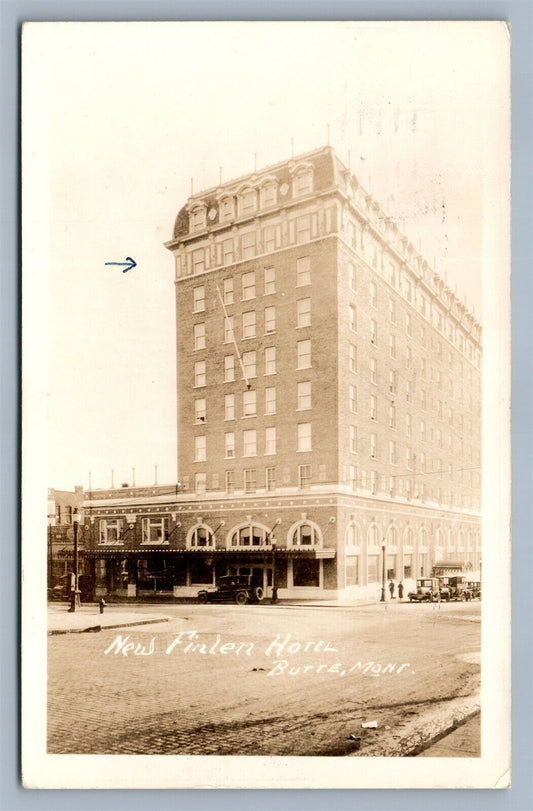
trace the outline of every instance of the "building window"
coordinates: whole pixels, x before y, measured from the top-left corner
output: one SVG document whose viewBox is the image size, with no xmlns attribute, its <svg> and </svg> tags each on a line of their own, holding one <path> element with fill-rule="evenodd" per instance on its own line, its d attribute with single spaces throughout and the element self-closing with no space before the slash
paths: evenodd
<svg viewBox="0 0 533 811">
<path fill-rule="evenodd" d="M 304 465 L 298 465 L 298 485 L 300 489 L 309 489 L 311 482 L 311 465 L 308 464 Z"/>
<path fill-rule="evenodd" d="M 297 369 L 311 368 L 311 340 L 297 341 Z"/>
<path fill-rule="evenodd" d="M 410 314 L 406 314 L 406 329 L 407 335 L 411 337 L 412 335 L 412 319 Z"/>
<path fill-rule="evenodd" d="M 195 399 L 195 423 L 206 423 L 206 398 Z"/>
<path fill-rule="evenodd" d="M 310 326 L 311 322 L 311 302 L 310 298 L 306 298 L 297 300 L 297 327 L 300 328 Z"/>
<path fill-rule="evenodd" d="M 265 375 L 272 375 L 276 373 L 276 347 L 266 347 L 265 350 Z"/>
<path fill-rule="evenodd" d="M 371 395 L 370 400 L 370 418 L 373 420 L 377 420 L 377 398 L 375 395 Z"/>
<path fill-rule="evenodd" d="M 223 263 L 225 267 L 233 263 L 233 258 L 234 246 L 233 239 L 231 238 L 223 241 L 222 245 L 223 255 Z M 232 297 L 232 301 L 226 303 L 233 303 L 233 295 Z"/>
<path fill-rule="evenodd" d="M 349 485 L 354 492 L 357 488 L 357 470 L 355 466 L 351 465 L 349 467 Z"/>
<path fill-rule="evenodd" d="M 371 281 L 370 286 L 370 303 L 373 308 L 377 308 L 377 287 L 375 283 Z"/>
<path fill-rule="evenodd" d="M 245 493 L 252 493 L 256 492 L 256 488 L 257 484 L 256 479 L 256 469 L 244 469 L 244 487 Z"/>
<path fill-rule="evenodd" d="M 224 319 L 224 343 L 231 343 L 234 339 L 234 316 L 226 316 Z"/>
<path fill-rule="evenodd" d="M 228 494 L 232 494 L 235 489 L 235 475 L 233 470 L 225 471 L 225 489 Z"/>
<path fill-rule="evenodd" d="M 412 418 L 410 414 L 406 414 L 406 435 L 411 437 L 412 433 Z"/>
<path fill-rule="evenodd" d="M 319 587 L 319 560 L 314 560 L 294 558 L 293 563 L 293 583 L 294 587 Z"/>
<path fill-rule="evenodd" d="M 311 451 L 312 447 L 312 431 L 310 423 L 299 423 L 297 430 L 297 450 L 300 452 L 306 452 Z"/>
<path fill-rule="evenodd" d="M 206 361 L 197 361 L 194 366 L 194 387 L 202 387 L 206 385 Z"/>
<path fill-rule="evenodd" d="M 359 579 L 359 572 L 358 568 L 359 564 L 359 555 L 347 555 L 345 561 L 345 586 L 348 587 L 358 585 Z"/>
<path fill-rule="evenodd" d="M 349 385 L 349 408 L 352 413 L 357 413 L 357 388 L 353 385 Z"/>
<path fill-rule="evenodd" d="M 311 546 L 316 546 L 320 544 L 320 534 L 317 526 L 309 522 L 302 522 L 294 528 L 290 535 L 290 546 L 294 547 Z"/>
<path fill-rule="evenodd" d="M 426 394 L 425 390 L 421 390 L 420 396 L 421 406 L 424 411 L 427 407 L 427 403 Z"/>
<path fill-rule="evenodd" d="M 427 362 L 425 358 L 421 358 L 421 377 L 422 379 L 426 379 L 427 375 Z"/>
<path fill-rule="evenodd" d="M 412 366 L 412 350 L 410 346 L 408 346 L 406 352 L 406 364 L 407 368 L 411 368 Z"/>
<path fill-rule="evenodd" d="M 267 536 L 268 530 L 264 527 L 253 525 L 246 525 L 235 530 L 232 534 L 230 540 L 230 547 L 240 547 L 261 546 L 266 545 L 268 541 Z M 255 471 L 248 471 L 252 474 L 255 474 Z"/>
<path fill-rule="evenodd" d="M 267 415 L 276 414 L 276 391 L 275 387 L 267 387 L 265 390 L 265 414 Z"/>
<path fill-rule="evenodd" d="M 248 390 L 243 392 L 243 417 L 255 416 L 257 411 L 256 406 L 256 390 Z"/>
<path fill-rule="evenodd" d="M 204 207 L 199 207 L 191 211 L 189 219 L 190 223 L 190 230 L 198 230 L 205 226 L 206 218 L 206 211 Z"/>
<path fill-rule="evenodd" d="M 407 382 L 406 380 L 406 398 L 407 402 L 412 402 L 412 382 L 408 380 Z"/>
<path fill-rule="evenodd" d="M 206 435 L 195 436 L 195 461 L 206 461 Z"/>
<path fill-rule="evenodd" d="M 251 311 L 243 313 L 242 318 L 242 335 L 243 339 L 252 338 L 256 336 L 256 315 L 255 311 Z"/>
<path fill-rule="evenodd" d="M 275 306 L 270 306 L 265 308 L 264 315 L 264 326 L 265 334 L 270 334 L 276 332 L 276 310 Z"/>
<path fill-rule="evenodd" d="M 243 456 L 248 457 L 257 456 L 257 447 L 256 430 L 254 429 L 243 431 Z"/>
<path fill-rule="evenodd" d="M 250 300 L 255 298 L 255 272 L 251 271 L 243 274 L 242 279 L 242 300 Z"/>
<path fill-rule="evenodd" d="M 394 404 L 389 405 L 389 427 L 393 429 L 396 429 L 396 408 Z"/>
<path fill-rule="evenodd" d="M 276 467 L 267 467 L 265 472 L 266 478 L 265 483 L 267 491 L 271 491 L 275 490 L 276 486 Z"/>
<path fill-rule="evenodd" d="M 305 170 L 307 171 L 302 171 L 295 175 L 293 179 L 293 195 L 296 196 L 312 192 L 313 186 L 313 174 L 311 170 Z"/>
<path fill-rule="evenodd" d="M 256 191 L 253 189 L 245 189 L 239 196 L 239 210 L 241 215 L 245 215 L 253 213 L 256 209 L 257 199 Z"/>
<path fill-rule="evenodd" d="M 233 382 L 235 379 L 235 360 L 233 355 L 229 355 L 224 357 L 224 382 Z"/>
<path fill-rule="evenodd" d="M 377 363 L 376 359 L 372 358 L 370 360 L 370 379 L 373 384 L 377 384 Z"/>
<path fill-rule="evenodd" d="M 352 331 L 355 332 L 357 331 L 357 311 L 355 305 L 349 304 L 349 326 Z"/>
<path fill-rule="evenodd" d="M 276 453 L 276 427 L 269 427 L 265 429 L 265 455 L 271 455 Z"/>
<path fill-rule="evenodd" d="M 223 282 L 223 299 L 225 305 L 232 305 L 234 302 L 234 293 L 233 278 L 226 278 Z"/>
<path fill-rule="evenodd" d="M 205 494 L 206 490 L 206 473 L 205 472 L 201 473 L 195 473 L 195 490 L 196 494 Z"/>
<path fill-rule="evenodd" d="M 390 351 L 390 355 L 392 358 L 396 358 L 396 339 L 395 335 L 391 334 L 390 337 L 389 343 Z"/>
<path fill-rule="evenodd" d="M 235 394 L 226 394 L 224 400 L 224 415 L 225 420 L 231 420 L 235 419 Z"/>
<path fill-rule="evenodd" d="M 256 377 L 256 351 L 251 351 L 243 353 L 242 358 L 245 379 L 248 380 Z"/>
<path fill-rule="evenodd" d="M 200 525 L 193 528 L 190 532 L 187 539 L 187 548 L 214 548 L 214 537 L 209 527 L 205 525 Z"/>
<path fill-rule="evenodd" d="M 206 345 L 205 323 L 200 323 L 195 325 L 193 329 L 194 337 L 194 350 L 200 350 L 205 349 Z"/>
<path fill-rule="evenodd" d="M 355 454 L 357 451 L 357 427 L 353 425 L 349 425 L 349 432 L 350 452 Z"/>
<path fill-rule="evenodd" d="M 116 545 L 123 545 L 123 542 L 121 538 L 121 519 L 100 519 L 99 524 L 99 544 Z"/>
<path fill-rule="evenodd" d="M 251 231 L 242 235 L 242 259 L 245 260 L 253 258 L 255 255 L 255 244 L 256 238 L 255 231 Z"/>
<path fill-rule="evenodd" d="M 264 230 L 264 251 L 268 253 L 274 251 L 276 247 L 276 226 L 267 226 Z"/>
<path fill-rule="evenodd" d="M 310 241 L 311 237 L 311 217 L 308 215 L 304 215 L 306 216 L 297 217 L 296 222 L 296 239 L 298 244 L 304 243 Z"/>
<path fill-rule="evenodd" d="M 261 207 L 264 208 L 272 206 L 276 204 L 277 198 L 277 188 L 276 183 L 270 182 L 263 185 L 260 192 Z"/>
<path fill-rule="evenodd" d="M 231 197 L 224 197 L 220 202 L 220 217 L 221 221 L 226 221 L 232 219 L 234 216 L 234 199 Z"/>
<path fill-rule="evenodd" d="M 376 458 L 377 456 L 377 435 L 373 433 L 371 434 L 370 435 L 370 454 L 372 458 Z"/>
<path fill-rule="evenodd" d="M 142 519 L 142 544 L 161 544 L 168 543 L 168 517 L 146 517 Z"/>
<path fill-rule="evenodd" d="M 205 252 L 203 248 L 199 250 L 193 251 L 193 271 L 194 275 L 197 275 L 203 273 L 205 269 Z"/>
<path fill-rule="evenodd" d="M 307 410 L 311 408 L 311 381 L 305 381 L 297 383 L 297 410 Z"/>
<path fill-rule="evenodd" d="M 357 361 L 357 347 L 351 343 L 349 346 L 349 367 L 351 372 L 356 373 L 358 368 Z"/>
<path fill-rule="evenodd" d="M 272 267 L 265 268 L 264 283 L 264 289 L 265 295 L 275 294 L 275 269 Z"/>
<path fill-rule="evenodd" d="M 389 392 L 396 395 L 397 389 L 397 382 L 398 378 L 396 370 L 389 370 Z"/>
<path fill-rule="evenodd" d="M 370 324 L 370 341 L 373 345 L 377 345 L 377 322 L 373 319 L 371 319 Z"/>
<path fill-rule="evenodd" d="M 352 263 L 348 263 L 348 276 L 349 286 L 351 290 L 356 291 L 356 274 L 355 267 Z"/>
<path fill-rule="evenodd" d="M 394 466 L 397 462 L 396 451 L 396 446 L 394 441 L 389 441 L 389 460 L 390 464 L 394 464 Z"/>
<path fill-rule="evenodd" d="M 391 323 L 396 323 L 396 304 L 395 300 L 391 299 L 389 301 L 389 318 Z"/>
<path fill-rule="evenodd" d="M 310 256 L 300 258 L 296 260 L 296 271 L 297 277 L 296 284 L 298 287 L 307 285 L 311 283 L 310 274 L 311 270 L 310 265 Z"/>
<path fill-rule="evenodd" d="M 378 494 L 377 493 L 377 472 L 375 471 L 371 471 L 370 474 L 370 485 L 371 493 L 374 495 Z"/>
<path fill-rule="evenodd" d="M 205 311 L 205 286 L 200 286 L 193 289 L 193 311 L 196 313 Z"/>
<path fill-rule="evenodd" d="M 408 470 L 412 470 L 412 452 L 411 448 L 407 447 L 406 450 L 406 466 Z"/>
<path fill-rule="evenodd" d="M 235 458 L 235 434 L 232 432 L 226 432 L 224 436 L 225 438 L 225 458 Z"/>
</svg>

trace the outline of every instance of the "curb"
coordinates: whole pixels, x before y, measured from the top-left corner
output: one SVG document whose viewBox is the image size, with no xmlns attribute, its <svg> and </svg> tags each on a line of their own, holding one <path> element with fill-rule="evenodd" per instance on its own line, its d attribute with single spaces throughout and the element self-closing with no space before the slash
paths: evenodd
<svg viewBox="0 0 533 811">
<path fill-rule="evenodd" d="M 162 617 L 160 618 L 147 620 L 126 622 L 110 625 L 97 625 L 80 628 L 70 629 L 56 629 L 47 631 L 47 635 L 57 635 L 75 633 L 98 632 L 104 630 L 145 625 L 169 621 L 169 617 Z"/>
<path fill-rule="evenodd" d="M 481 712 L 481 705 L 480 694 L 477 692 L 472 695 L 440 703 L 422 716 L 407 723 L 401 736 L 394 736 L 389 733 L 385 740 L 376 740 L 349 755 L 353 757 L 414 757 L 437 742 Z"/>
</svg>

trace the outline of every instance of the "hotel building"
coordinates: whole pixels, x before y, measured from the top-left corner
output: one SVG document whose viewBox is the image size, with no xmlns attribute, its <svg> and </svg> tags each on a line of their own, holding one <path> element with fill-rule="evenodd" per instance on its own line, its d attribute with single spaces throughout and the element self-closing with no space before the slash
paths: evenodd
<svg viewBox="0 0 533 811">
<path fill-rule="evenodd" d="M 474 572 L 480 569 L 481 326 L 471 313 L 328 146 L 192 195 L 177 215 L 172 239 L 165 244 L 174 258 L 176 306 L 178 485 L 87 492 L 85 506 L 86 530 L 98 593 L 160 591 L 190 597 L 223 574 L 254 572 L 270 595 L 274 561 L 279 597 L 352 598 L 378 595 L 383 577 L 405 582 L 430 573 L 437 562 L 458 561 Z"/>
</svg>

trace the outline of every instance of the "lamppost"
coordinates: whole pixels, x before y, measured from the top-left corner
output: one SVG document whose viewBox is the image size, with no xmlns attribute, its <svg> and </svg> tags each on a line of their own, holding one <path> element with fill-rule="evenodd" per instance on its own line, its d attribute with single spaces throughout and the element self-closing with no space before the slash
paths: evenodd
<svg viewBox="0 0 533 811">
<path fill-rule="evenodd" d="M 48 588 L 52 589 L 53 585 L 52 581 L 53 577 L 53 548 L 52 527 L 52 523 L 55 516 L 54 514 L 50 514 L 47 516 L 48 530 Z"/>
<path fill-rule="evenodd" d="M 277 596 L 276 573 L 276 540 L 272 539 L 271 543 L 272 549 L 272 594 L 271 603 L 276 604 L 278 600 Z"/>
<path fill-rule="evenodd" d="M 77 508 L 75 508 L 72 517 L 73 521 L 74 541 L 74 587 L 71 591 L 71 600 L 69 612 L 75 612 L 77 607 L 80 607 L 79 575 L 78 573 L 79 569 L 78 552 L 78 531 L 81 518 Z"/>
<path fill-rule="evenodd" d="M 382 581 L 381 596 L 380 601 L 384 602 L 386 599 L 386 546 L 383 542 L 382 549 Z"/>
</svg>

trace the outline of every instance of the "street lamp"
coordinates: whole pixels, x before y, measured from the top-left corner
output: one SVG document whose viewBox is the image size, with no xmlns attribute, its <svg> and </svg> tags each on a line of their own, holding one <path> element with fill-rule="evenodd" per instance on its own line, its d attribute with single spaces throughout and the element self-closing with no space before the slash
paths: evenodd
<svg viewBox="0 0 533 811">
<path fill-rule="evenodd" d="M 78 562 L 78 531 L 81 518 L 77 508 L 75 508 L 72 515 L 74 535 L 74 587 L 71 591 L 71 600 L 69 612 L 75 612 L 77 607 L 81 607 L 79 585 Z"/>
<path fill-rule="evenodd" d="M 381 596 L 380 601 L 385 602 L 386 598 L 385 593 L 386 595 L 386 547 L 383 542 L 382 549 L 382 581 Z"/>
<path fill-rule="evenodd" d="M 271 543 L 272 549 L 272 594 L 271 603 L 276 604 L 278 600 L 277 596 L 276 573 L 276 540 L 272 539 Z"/>
</svg>

